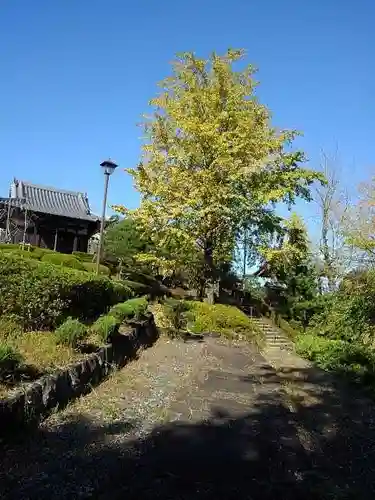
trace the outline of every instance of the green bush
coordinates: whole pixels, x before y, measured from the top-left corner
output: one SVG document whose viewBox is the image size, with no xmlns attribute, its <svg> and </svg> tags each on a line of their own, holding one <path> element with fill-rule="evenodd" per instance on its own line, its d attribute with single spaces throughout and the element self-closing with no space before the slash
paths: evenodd
<svg viewBox="0 0 375 500">
<path fill-rule="evenodd" d="M 91 330 L 103 343 L 108 343 L 118 332 L 120 321 L 113 315 L 109 314 L 104 316 L 99 317 L 97 321 L 92 325 Z"/>
<path fill-rule="evenodd" d="M 73 256 L 82 262 L 91 263 L 93 263 L 93 259 L 95 258 L 94 254 L 84 253 L 86 252 L 73 251 L 72 254 Z"/>
<path fill-rule="evenodd" d="M 146 285 L 145 284 L 132 281 L 128 280 L 122 280 L 123 283 L 135 292 L 135 294 L 144 293 L 146 293 L 149 289 L 150 288 Z"/>
<path fill-rule="evenodd" d="M 296 302 L 292 305 L 290 313 L 290 319 L 296 321 L 302 326 L 308 326 L 311 322 L 312 318 L 317 315 L 322 313 L 327 307 L 330 307 L 332 301 L 332 297 L 329 293 L 324 295 L 320 295 L 309 301 Z"/>
<path fill-rule="evenodd" d="M 29 259 L 20 259 L 8 253 L 0 253 L 0 310 L 2 315 L 15 315 L 20 318 L 24 329 L 42 329 L 55 327 L 68 316 L 77 317 L 83 320 L 89 320 L 94 319 L 104 312 L 111 306 L 132 296 L 131 290 L 120 282 L 92 274 Z"/>
<path fill-rule="evenodd" d="M 85 270 L 83 264 L 77 259 L 71 255 L 64 254 L 55 252 L 57 253 L 47 253 L 41 257 L 41 261 L 50 263 L 56 265 L 67 267 L 74 269 L 81 270 Z"/>
<path fill-rule="evenodd" d="M 19 366 L 22 361 L 22 357 L 18 351 L 10 345 L 0 341 L 0 380 L 7 374 L 15 370 Z"/>
<path fill-rule="evenodd" d="M 57 328 L 55 332 L 56 339 L 56 343 L 59 344 L 72 347 L 72 348 L 76 347 L 79 343 L 83 341 L 87 334 L 87 330 L 86 326 L 76 319 L 69 318 Z"/>
<path fill-rule="evenodd" d="M 146 311 L 148 306 L 148 302 L 146 297 L 142 297 L 138 298 L 134 298 L 122 303 L 117 304 L 110 309 L 109 314 L 115 317 L 121 322 L 127 319 L 139 319 Z"/>
<path fill-rule="evenodd" d="M 36 247 L 32 247 L 32 252 L 34 256 L 41 260 L 44 255 L 50 254 L 54 254 L 58 253 L 54 251 L 46 248 Z"/>
<path fill-rule="evenodd" d="M 346 340 L 351 342 L 370 343 L 374 341 L 375 333 L 375 270 L 354 274 L 343 280 L 338 291 L 334 293 L 328 294 L 327 303 L 323 310 L 312 316 L 309 326 L 314 334 L 321 335 L 328 338 Z"/>
<path fill-rule="evenodd" d="M 185 301 L 172 298 L 168 298 L 163 301 L 164 309 L 164 313 L 168 321 L 172 326 L 174 332 L 170 332 L 176 334 L 186 328 L 190 319 L 193 320 L 193 314 L 189 312 L 188 304 Z"/>
<path fill-rule="evenodd" d="M 0 250 L 3 251 L 9 251 L 18 250 L 20 249 L 20 245 L 18 244 L 14 244 L 8 243 L 10 244 L 4 243 L 0 243 Z"/>
<path fill-rule="evenodd" d="M 82 265 L 86 271 L 93 272 L 95 273 L 96 271 L 96 263 L 82 261 Z M 100 264 L 99 267 L 99 274 L 109 276 L 110 274 L 110 270 L 107 266 Z"/>
<path fill-rule="evenodd" d="M 32 259 L 39 260 L 39 256 L 33 252 L 31 251 L 23 250 L 20 248 L 13 248 L 8 250 L 4 249 L 0 249 L 0 252 L 13 255 L 19 258 Z"/>
<path fill-rule="evenodd" d="M 192 315 L 192 321 L 191 330 L 195 333 L 218 333 L 230 337 L 234 337 L 239 334 L 253 339 L 257 341 L 261 341 L 261 331 L 252 321 L 252 320 L 236 307 L 227 305 L 219 304 L 212 305 L 202 302 L 190 301 L 186 301 L 187 306 Z"/>
<path fill-rule="evenodd" d="M 297 337 L 296 342 L 296 350 L 298 354 L 314 362 L 321 368 L 338 374 L 347 376 L 352 380 L 366 384 L 370 384 L 375 382 L 375 353 L 370 349 L 364 345 L 351 343 L 343 340 L 334 340 L 310 334 L 302 334 Z"/>
<path fill-rule="evenodd" d="M 22 329 L 20 319 L 13 316 L 0 316 L 0 342 L 5 339 L 16 337 L 22 333 Z"/>
</svg>

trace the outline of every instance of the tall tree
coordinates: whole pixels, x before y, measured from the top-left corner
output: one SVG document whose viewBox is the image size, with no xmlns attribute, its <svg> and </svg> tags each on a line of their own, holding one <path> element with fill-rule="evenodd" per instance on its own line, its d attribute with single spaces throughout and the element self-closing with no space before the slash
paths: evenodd
<svg viewBox="0 0 375 500">
<path fill-rule="evenodd" d="M 340 177 L 340 171 L 337 152 L 333 155 L 329 155 L 323 151 L 321 155 L 321 169 L 327 182 L 316 187 L 315 192 L 315 200 L 318 206 L 319 212 L 320 230 L 319 253 L 323 264 L 321 273 L 327 280 L 329 290 L 334 290 L 337 286 L 340 279 L 350 267 L 351 261 L 351 253 L 344 237 L 344 221 L 347 215 L 349 205 L 347 196 L 342 187 Z"/>
<path fill-rule="evenodd" d="M 105 232 L 104 243 L 104 251 L 106 259 L 117 261 L 121 267 L 132 267 L 141 265 L 137 260 L 139 254 L 146 253 L 152 251 L 152 244 L 150 240 L 144 232 L 140 230 L 135 221 L 132 217 L 127 216 L 123 219 L 117 219 L 113 218 L 108 225 Z"/>
<path fill-rule="evenodd" d="M 321 174 L 300 167 L 304 154 L 290 149 L 296 132 L 289 130 L 279 130 L 270 125 L 270 111 L 255 98 L 254 68 L 250 65 L 240 72 L 233 68 L 244 56 L 243 50 L 229 50 L 223 55 L 212 54 L 207 60 L 198 58 L 192 53 L 182 53 L 173 64 L 173 74 L 161 83 L 161 93 L 151 101 L 154 113 L 144 122 L 145 140 L 141 162 L 136 169 L 129 171 L 134 178 L 135 184 L 142 195 L 141 206 L 134 216 L 149 229 L 156 244 L 163 248 L 173 241 L 175 262 L 189 254 L 195 262 L 202 262 L 202 270 L 205 280 L 214 280 L 218 266 L 232 259 L 237 235 L 244 225 L 256 225 L 272 213 L 272 204 L 282 201 L 292 204 L 297 196 L 310 200 L 310 184 L 317 179 L 322 179 Z"/>
<path fill-rule="evenodd" d="M 302 219 L 297 214 L 292 213 L 291 217 L 284 222 L 284 234 L 277 247 L 273 248 L 268 247 L 264 247 L 260 250 L 267 264 L 267 275 L 276 280 L 278 284 L 284 285 L 285 289 L 284 295 L 292 302 L 307 300 L 311 299 L 317 292 L 317 274 L 312 255 L 306 227 Z"/>
<path fill-rule="evenodd" d="M 361 183 L 359 187 L 359 198 L 357 204 L 346 211 L 344 220 L 345 224 L 344 232 L 346 243 L 353 248 L 355 254 L 353 260 L 359 266 L 375 267 L 375 176 L 368 182 Z"/>
</svg>

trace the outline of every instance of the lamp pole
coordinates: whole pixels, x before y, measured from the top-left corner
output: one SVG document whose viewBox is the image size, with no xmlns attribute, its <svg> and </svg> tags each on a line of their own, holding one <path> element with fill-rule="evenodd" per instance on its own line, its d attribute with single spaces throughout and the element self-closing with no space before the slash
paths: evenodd
<svg viewBox="0 0 375 500">
<path fill-rule="evenodd" d="M 99 165 L 102 167 L 104 174 L 104 192 L 102 212 L 100 230 L 99 244 L 98 246 L 96 266 L 96 274 L 99 275 L 100 262 L 102 253 L 103 245 L 103 237 L 104 233 L 105 219 L 107 199 L 109 179 L 110 175 L 114 172 L 118 165 L 110 159 L 104 161 Z"/>
</svg>

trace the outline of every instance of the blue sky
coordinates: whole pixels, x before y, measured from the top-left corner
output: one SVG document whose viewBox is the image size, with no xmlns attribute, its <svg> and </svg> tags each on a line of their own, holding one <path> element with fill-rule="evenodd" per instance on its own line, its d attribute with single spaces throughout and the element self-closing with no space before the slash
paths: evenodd
<svg viewBox="0 0 375 500">
<path fill-rule="evenodd" d="M 298 0 L 231 0 L 193 0 L 189 2 L 109 0 L 2 0 L 0 7 L 0 40 L 1 62 L 0 97 L 0 195 L 6 195 L 12 176 L 38 183 L 87 192 L 94 210 L 100 212 L 103 179 L 98 164 L 109 155 L 125 168 L 135 166 L 139 158 L 141 130 L 137 126 L 148 107 L 148 101 L 157 91 L 156 83 L 169 74 L 169 64 L 176 52 L 192 50 L 203 57 L 213 50 L 223 52 L 229 47 L 246 48 L 248 61 L 259 67 L 259 98 L 272 109 L 274 123 L 279 126 L 300 129 L 305 135 L 297 142 L 310 158 L 310 167 L 316 167 L 321 147 L 329 152 L 339 148 L 344 180 L 349 189 L 374 173 L 375 87 L 375 2 L 371 0 Z M 111 179 L 109 202 L 135 207 L 139 201 L 129 176 L 119 169 Z M 299 205 L 305 216 L 312 216 L 312 209 Z"/>
</svg>

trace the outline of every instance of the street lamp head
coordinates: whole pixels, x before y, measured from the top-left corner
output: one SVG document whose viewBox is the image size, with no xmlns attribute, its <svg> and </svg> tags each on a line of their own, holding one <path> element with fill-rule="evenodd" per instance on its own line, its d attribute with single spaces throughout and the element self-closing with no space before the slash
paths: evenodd
<svg viewBox="0 0 375 500">
<path fill-rule="evenodd" d="M 109 175 L 111 175 L 118 166 L 116 163 L 109 158 L 108 160 L 103 161 L 100 165 L 102 168 L 104 172 L 104 174 Z"/>
</svg>

